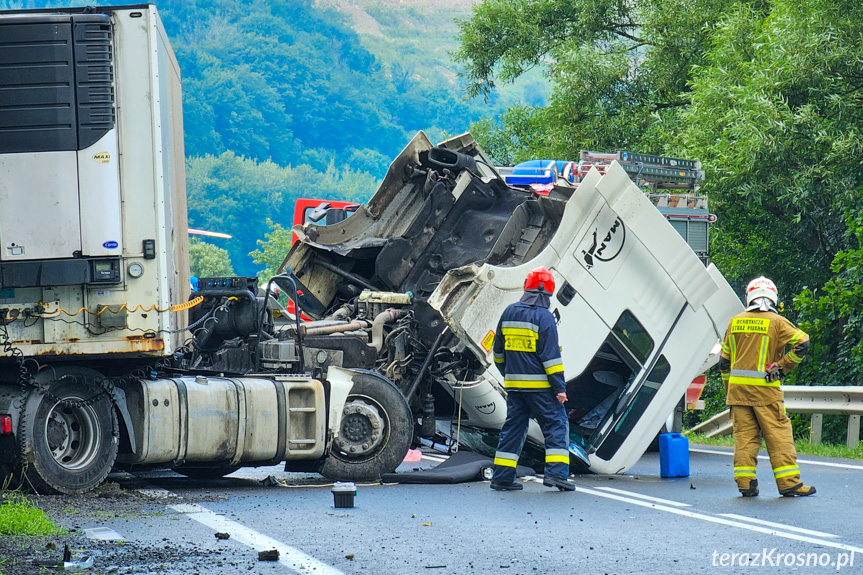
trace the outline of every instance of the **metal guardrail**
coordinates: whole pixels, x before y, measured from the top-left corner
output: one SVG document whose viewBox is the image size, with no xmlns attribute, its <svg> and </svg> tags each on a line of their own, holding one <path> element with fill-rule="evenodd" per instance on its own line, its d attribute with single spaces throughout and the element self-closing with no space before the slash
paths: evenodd
<svg viewBox="0 0 863 575">
<path fill-rule="evenodd" d="M 863 414 L 863 386 L 782 386 L 785 398 L 786 412 L 812 414 L 810 422 L 810 443 L 821 443 L 822 437 L 823 414 L 842 414 L 848 416 L 847 446 L 854 449 L 860 440 L 860 421 Z M 694 427 L 689 431 L 712 437 L 731 435 L 732 425 L 729 409 Z"/>
</svg>

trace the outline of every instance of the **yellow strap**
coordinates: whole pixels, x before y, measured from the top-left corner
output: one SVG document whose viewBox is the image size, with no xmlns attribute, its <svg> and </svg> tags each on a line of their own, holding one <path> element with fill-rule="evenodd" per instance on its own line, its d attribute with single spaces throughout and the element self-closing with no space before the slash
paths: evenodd
<svg viewBox="0 0 863 575">
<path fill-rule="evenodd" d="M 545 459 L 546 463 L 569 463 L 569 457 L 565 455 L 546 455 Z"/>
<path fill-rule="evenodd" d="M 495 465 L 515 468 L 517 466 L 517 462 L 513 460 L 495 457 L 493 464 Z"/>
</svg>

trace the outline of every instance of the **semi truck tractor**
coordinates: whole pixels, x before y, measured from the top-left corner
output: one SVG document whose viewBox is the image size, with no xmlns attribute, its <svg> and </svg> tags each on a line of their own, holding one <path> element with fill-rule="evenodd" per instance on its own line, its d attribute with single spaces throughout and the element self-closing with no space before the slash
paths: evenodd
<svg viewBox="0 0 863 575">
<path fill-rule="evenodd" d="M 348 219 L 324 227 L 306 223 L 293 229 L 298 237 L 278 274 L 260 286 L 256 278 L 199 278 L 196 292 L 190 289 L 179 68 L 153 4 L 134 6 L 0 12 L 0 270 L 0 470 L 7 485 L 24 485 L 40 493 L 78 493 L 99 485 L 112 469 L 170 468 L 191 477 L 220 477 L 244 466 L 285 465 L 286 470 L 318 472 L 338 480 L 371 480 L 395 469 L 413 442 L 439 435 L 438 419 L 447 413 L 464 426 L 464 443 L 484 452 L 505 417 L 505 389 L 490 356 L 494 326 L 504 306 L 518 298 L 525 271 L 542 264 L 553 272 L 560 287 L 552 303 L 563 347 L 574 451 L 587 471 L 619 472 L 635 463 L 693 377 L 716 360 L 716 348 L 728 320 L 742 306 L 717 269 L 705 266 L 618 165 L 589 172 L 577 187 L 558 186 L 544 196 L 509 187 L 468 134 L 434 146 L 421 131 L 394 161 L 378 191 Z M 308 320 L 282 309 L 273 286 L 297 303 Z M 534 425 L 531 441 L 542 442 Z"/>
</svg>

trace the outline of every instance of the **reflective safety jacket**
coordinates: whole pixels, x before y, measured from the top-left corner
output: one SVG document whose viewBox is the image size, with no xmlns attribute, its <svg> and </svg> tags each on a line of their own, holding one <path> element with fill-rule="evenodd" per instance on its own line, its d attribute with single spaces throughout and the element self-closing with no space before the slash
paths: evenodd
<svg viewBox="0 0 863 575">
<path fill-rule="evenodd" d="M 493 347 L 494 361 L 505 378 L 505 388 L 509 391 L 551 391 L 556 394 L 565 392 L 564 368 L 561 357 L 557 331 L 554 318 L 548 308 L 548 295 L 526 292 L 520 301 L 505 308 L 496 330 Z"/>
<path fill-rule="evenodd" d="M 743 312 L 732 319 L 724 338 L 720 356 L 720 371 L 727 390 L 727 405 L 765 406 L 783 400 L 779 379 L 769 383 L 765 377 L 769 364 L 776 362 L 785 375 L 794 369 L 808 352 L 809 336 L 785 318 L 774 312 L 754 310 Z M 785 354 L 786 345 L 791 345 L 791 350 Z"/>
</svg>

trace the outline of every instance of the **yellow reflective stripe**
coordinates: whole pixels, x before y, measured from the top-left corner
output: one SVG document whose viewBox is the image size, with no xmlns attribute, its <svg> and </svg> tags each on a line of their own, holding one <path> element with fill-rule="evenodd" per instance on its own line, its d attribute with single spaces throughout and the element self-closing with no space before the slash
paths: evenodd
<svg viewBox="0 0 863 575">
<path fill-rule="evenodd" d="M 798 330 L 792 338 L 789 343 L 789 344 L 793 346 L 804 334 L 803 330 Z"/>
<path fill-rule="evenodd" d="M 788 465 L 774 468 L 773 472 L 776 479 L 790 476 L 797 475 L 800 473 L 799 467 L 796 465 Z"/>
<path fill-rule="evenodd" d="M 562 372 L 565 370 L 564 369 L 563 365 L 557 365 L 551 367 L 545 368 L 545 373 L 549 375 L 556 373 Z"/>
<path fill-rule="evenodd" d="M 729 338 L 730 352 L 730 361 L 732 366 L 736 363 L 736 342 L 734 336 L 730 334 Z"/>
<path fill-rule="evenodd" d="M 743 471 L 755 471 L 757 467 L 753 466 L 737 466 L 733 468 L 736 471 L 740 470 Z"/>
<path fill-rule="evenodd" d="M 759 371 L 766 371 L 767 357 L 767 352 L 769 344 L 769 337 L 763 335 L 761 342 L 761 347 L 759 355 L 759 359 L 758 368 Z"/>
<path fill-rule="evenodd" d="M 508 335 L 530 337 L 539 338 L 539 332 L 530 329 L 522 328 L 507 328 L 503 327 L 502 330 L 502 335 Z"/>
<path fill-rule="evenodd" d="M 501 364 L 505 362 L 505 358 L 495 356 L 494 359 L 495 363 Z"/>
<path fill-rule="evenodd" d="M 780 381 L 768 382 L 763 378 L 757 378 L 737 376 L 729 376 L 728 382 L 731 384 L 773 387 L 780 387 Z"/>
<path fill-rule="evenodd" d="M 800 357 L 792 351 L 790 352 L 789 352 L 788 356 L 791 361 L 795 363 L 800 363 L 803 359 Z"/>
<path fill-rule="evenodd" d="M 730 349 L 729 345 L 725 342 L 723 342 L 721 346 L 721 351 L 724 353 L 728 354 L 730 353 Z"/>
<path fill-rule="evenodd" d="M 496 457 L 493 463 L 495 465 L 515 468 L 517 466 L 517 462 L 514 460 Z"/>
<path fill-rule="evenodd" d="M 545 455 L 545 463 L 569 463 L 569 457 L 566 455 Z"/>
<path fill-rule="evenodd" d="M 750 472 L 739 472 L 735 471 L 734 474 L 735 477 L 756 477 L 756 473 L 754 471 Z"/>
<path fill-rule="evenodd" d="M 786 477 L 790 476 L 799 475 L 799 470 L 793 470 L 795 471 L 791 471 L 779 474 L 775 474 L 775 479 L 783 478 Z"/>
<path fill-rule="evenodd" d="M 731 373 L 725 373 L 721 372 L 721 378 L 722 380 L 727 382 L 729 380 L 730 374 Z"/>
<path fill-rule="evenodd" d="M 505 383 L 505 388 L 511 389 L 514 388 L 528 388 L 533 389 L 546 388 L 550 388 L 551 384 L 547 380 L 541 381 L 532 381 L 510 380 L 506 380 Z"/>
</svg>

